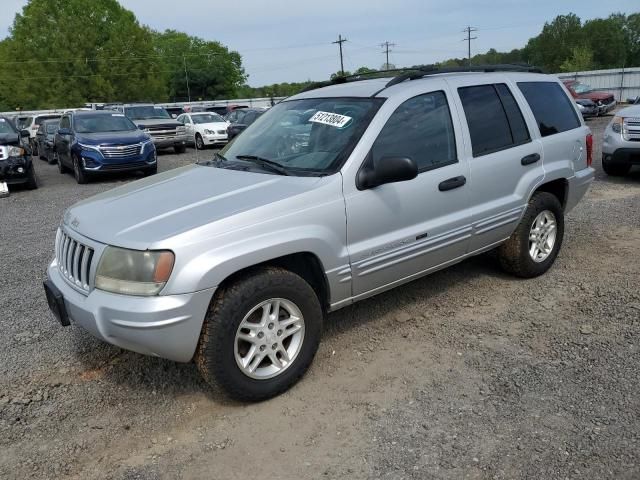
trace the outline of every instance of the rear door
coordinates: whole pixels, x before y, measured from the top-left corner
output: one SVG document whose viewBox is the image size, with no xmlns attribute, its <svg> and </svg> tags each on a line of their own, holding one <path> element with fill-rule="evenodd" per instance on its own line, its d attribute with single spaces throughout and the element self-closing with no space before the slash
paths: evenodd
<svg viewBox="0 0 640 480">
<path fill-rule="evenodd" d="M 492 83 L 478 84 L 476 75 L 472 81 L 462 76 L 448 81 L 456 87 L 458 105 L 464 119 L 464 129 L 466 138 L 464 154 L 470 163 L 470 175 L 473 235 L 470 244 L 470 253 L 488 248 L 508 238 L 515 229 L 527 204 L 530 192 L 544 177 L 542 144 L 530 134 L 531 127 L 514 97 L 514 86 L 503 77 Z"/>
<path fill-rule="evenodd" d="M 58 157 L 58 161 L 62 161 L 64 165 L 65 164 L 71 164 L 70 153 L 71 135 L 62 134 L 58 131 L 55 137 L 55 147 Z M 66 129 L 69 133 L 71 129 L 71 123 L 69 115 L 64 115 L 61 119 L 59 129 Z"/>
</svg>

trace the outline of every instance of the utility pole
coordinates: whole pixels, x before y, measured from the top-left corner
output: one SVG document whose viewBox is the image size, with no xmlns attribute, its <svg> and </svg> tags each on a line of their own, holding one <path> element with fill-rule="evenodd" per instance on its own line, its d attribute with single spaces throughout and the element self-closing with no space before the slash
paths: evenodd
<svg viewBox="0 0 640 480">
<path fill-rule="evenodd" d="M 345 38 L 343 39 L 340 34 L 339 37 L 337 41 L 332 42 L 333 44 L 337 44 L 339 45 L 340 59 L 340 64 L 341 68 L 340 71 L 342 76 L 344 76 L 343 54 L 343 51 L 342 44 L 348 40 Z"/>
<path fill-rule="evenodd" d="M 385 49 L 384 52 L 386 54 L 386 58 L 385 69 L 389 69 L 389 57 L 390 47 L 393 47 L 397 45 L 386 40 L 384 43 L 380 44 L 381 47 Z"/>
<path fill-rule="evenodd" d="M 188 102 L 190 103 L 191 101 L 190 90 L 188 73 L 187 69 L 186 58 L 186 57 L 183 53 L 183 62 L 185 75 L 187 91 L 188 95 Z"/>
<path fill-rule="evenodd" d="M 468 44 L 468 64 L 470 67 L 471 63 L 471 40 L 477 39 L 477 37 L 471 37 L 472 32 L 476 32 L 477 28 L 469 26 L 468 26 L 463 30 L 467 35 L 467 37 L 462 40 L 466 40 Z"/>
</svg>

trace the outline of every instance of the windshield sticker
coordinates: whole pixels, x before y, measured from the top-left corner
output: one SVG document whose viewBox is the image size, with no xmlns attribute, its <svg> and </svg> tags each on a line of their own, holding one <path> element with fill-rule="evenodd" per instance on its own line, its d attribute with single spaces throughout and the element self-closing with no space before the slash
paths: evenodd
<svg viewBox="0 0 640 480">
<path fill-rule="evenodd" d="M 124 114 L 112 114 L 113 117 L 124 117 Z"/>
<path fill-rule="evenodd" d="M 157 110 L 161 110 L 164 108 L 159 106 L 154 106 L 153 108 Z"/>
<path fill-rule="evenodd" d="M 342 115 L 335 113 L 321 111 L 317 111 L 309 120 L 309 122 L 318 123 L 331 126 L 338 128 L 342 128 L 346 126 L 352 119 L 352 117 Z"/>
<path fill-rule="evenodd" d="M 5 119 L 1 118 L 0 119 L 0 123 L 4 123 L 5 121 Z"/>
</svg>

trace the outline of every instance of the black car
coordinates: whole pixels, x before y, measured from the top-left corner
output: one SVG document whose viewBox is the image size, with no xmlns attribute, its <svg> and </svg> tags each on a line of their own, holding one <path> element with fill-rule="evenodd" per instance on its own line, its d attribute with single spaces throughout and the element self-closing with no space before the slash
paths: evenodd
<svg viewBox="0 0 640 480">
<path fill-rule="evenodd" d="M 38 155 L 40 159 L 46 160 L 50 164 L 55 163 L 54 148 L 55 133 L 57 132 L 59 124 L 59 119 L 52 120 L 47 120 L 41 124 L 36 132 L 36 136 L 35 140 L 37 147 L 37 151 L 32 152 Z"/>
<path fill-rule="evenodd" d="M 37 182 L 29 148 L 29 132 L 26 130 L 18 130 L 8 118 L 4 117 L 0 117 L 0 183 L 5 183 L 9 185 L 16 185 L 21 184 L 26 185 L 28 189 L 33 189 L 37 188 Z"/>
<path fill-rule="evenodd" d="M 227 129 L 228 140 L 230 141 L 244 130 L 267 110 L 261 109 L 245 109 L 243 108 L 234 110 L 228 114 L 225 118 L 230 124 Z"/>
</svg>

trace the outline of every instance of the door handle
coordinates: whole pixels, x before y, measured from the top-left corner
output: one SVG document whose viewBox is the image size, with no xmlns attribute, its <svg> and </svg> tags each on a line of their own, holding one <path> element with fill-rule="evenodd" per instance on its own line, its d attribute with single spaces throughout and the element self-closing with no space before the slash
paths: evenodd
<svg viewBox="0 0 640 480">
<path fill-rule="evenodd" d="M 438 186 L 439 191 L 446 191 L 461 187 L 466 184 L 466 178 L 463 176 L 457 176 L 459 177 L 454 177 L 441 182 Z"/>
<path fill-rule="evenodd" d="M 532 164 L 538 162 L 541 158 L 539 154 L 538 153 L 534 153 L 526 156 L 521 159 L 521 164 L 524 166 Z"/>
</svg>

